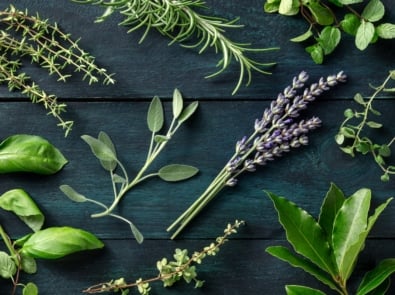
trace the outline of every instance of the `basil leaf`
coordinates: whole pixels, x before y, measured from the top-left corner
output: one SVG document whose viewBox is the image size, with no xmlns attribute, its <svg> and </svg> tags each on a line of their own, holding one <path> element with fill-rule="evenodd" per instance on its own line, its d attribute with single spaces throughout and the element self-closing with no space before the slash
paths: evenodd
<svg viewBox="0 0 395 295">
<path fill-rule="evenodd" d="M 51 144 L 45 139 L 38 136 L 22 134 L 18 134 L 9 137 L 0 143 L 0 173 L 21 172 L 30 172 L 40 174 L 54 174 L 63 168 L 67 161 L 60 151 Z"/>
<path fill-rule="evenodd" d="M 5 210 L 10 211 L 17 215 L 22 221 L 34 231 L 40 230 L 44 222 L 45 217 L 36 204 L 28 194 L 24 190 L 20 189 L 15 189 L 8 191 L 0 196 L 0 208 Z"/>
<path fill-rule="evenodd" d="M 104 245 L 96 236 L 84 230 L 70 227 L 51 227 L 32 234 L 28 240 L 22 245 L 21 252 L 34 258 L 49 259 L 57 259 L 70 254 L 81 251 L 97 249 L 102 248 Z"/>
<path fill-rule="evenodd" d="M 2 251 L 0 251 L 0 276 L 5 279 L 9 279 L 10 278 L 16 273 L 17 269 L 14 261 L 6 252 Z"/>
<path fill-rule="evenodd" d="M 159 98 L 160 97 L 155 96 L 151 102 L 149 108 L 147 115 L 147 121 L 148 127 L 151 132 L 156 132 L 160 131 L 163 126 L 164 122 L 163 106 Z"/>
<path fill-rule="evenodd" d="M 170 182 L 174 182 L 178 181 L 185 180 L 192 177 L 197 174 L 199 170 L 195 167 L 187 165 L 177 164 L 173 164 L 162 167 L 158 172 L 158 176 L 163 180 Z"/>
</svg>

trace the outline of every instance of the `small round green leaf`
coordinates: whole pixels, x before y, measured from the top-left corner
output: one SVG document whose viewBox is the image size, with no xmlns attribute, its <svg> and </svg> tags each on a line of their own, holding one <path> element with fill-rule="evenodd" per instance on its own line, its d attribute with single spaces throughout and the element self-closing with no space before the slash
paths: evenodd
<svg viewBox="0 0 395 295">
<path fill-rule="evenodd" d="M 24 254 L 25 253 L 21 253 L 21 266 L 23 271 L 29 274 L 33 274 L 37 272 L 37 266 L 36 262 L 34 258 Z"/>
<path fill-rule="evenodd" d="M 317 64 L 322 64 L 324 59 L 324 51 L 322 47 L 318 44 L 316 44 L 306 47 L 306 50 L 310 55 L 313 61 Z"/>
<path fill-rule="evenodd" d="M 36 295 L 40 294 L 38 292 L 38 288 L 34 283 L 30 282 L 29 283 L 25 285 L 23 289 L 23 293 L 21 294 L 26 295 Z"/>
<path fill-rule="evenodd" d="M 334 18 L 333 15 L 330 10 L 326 7 L 320 4 L 319 2 L 311 1 L 307 6 L 317 23 L 323 26 L 327 26 L 332 24 L 334 22 Z"/>
<path fill-rule="evenodd" d="M 347 33 L 353 36 L 355 36 L 357 32 L 357 30 L 361 22 L 361 20 L 356 15 L 352 13 L 347 13 L 349 14 L 346 14 L 340 24 L 342 29 Z"/>
<path fill-rule="evenodd" d="M 296 15 L 299 11 L 299 1 L 297 0 L 281 0 L 279 7 L 279 13 L 283 15 Z"/>
<path fill-rule="evenodd" d="M 379 37 L 385 39 L 391 39 L 395 38 L 395 24 L 387 23 L 383 23 L 376 27 L 376 31 Z"/>
<path fill-rule="evenodd" d="M 17 269 L 14 261 L 6 252 L 0 251 L 0 276 L 3 278 L 8 279 L 12 277 L 15 274 Z"/>
<path fill-rule="evenodd" d="M 369 126 L 371 128 L 381 128 L 383 125 L 380 123 L 372 121 L 368 121 L 367 123 L 366 121 L 367 126 Z"/>
<path fill-rule="evenodd" d="M 330 26 L 326 26 L 321 32 L 319 38 L 319 43 L 323 49 L 324 50 L 324 54 L 328 55 L 328 54 L 332 53 L 339 43 L 341 39 L 341 33 L 339 29 L 335 27 Z"/>
<path fill-rule="evenodd" d="M 161 179 L 166 181 L 173 182 L 184 180 L 185 180 L 192 177 L 197 174 L 199 170 L 195 167 L 187 165 L 177 164 L 173 164 L 162 167 L 158 172 L 158 175 Z"/>
<path fill-rule="evenodd" d="M 375 29 L 374 25 L 370 22 L 369 22 L 362 20 L 360 26 L 358 27 L 355 39 L 355 43 L 356 47 L 360 50 L 363 50 L 367 48 L 369 44 L 373 39 L 375 33 Z"/>
<path fill-rule="evenodd" d="M 335 140 L 338 145 L 342 145 L 343 144 L 345 140 L 345 136 L 342 134 L 340 133 L 335 136 Z"/>
<path fill-rule="evenodd" d="M 385 144 L 384 144 L 380 146 L 379 150 L 379 154 L 384 157 L 389 157 L 391 154 L 391 150 L 389 146 Z"/>
<path fill-rule="evenodd" d="M 385 8 L 383 4 L 380 0 L 370 0 L 370 1 L 365 7 L 361 15 L 365 19 L 371 22 L 375 22 L 378 21 L 383 18 L 383 17 L 385 13 Z"/>
</svg>

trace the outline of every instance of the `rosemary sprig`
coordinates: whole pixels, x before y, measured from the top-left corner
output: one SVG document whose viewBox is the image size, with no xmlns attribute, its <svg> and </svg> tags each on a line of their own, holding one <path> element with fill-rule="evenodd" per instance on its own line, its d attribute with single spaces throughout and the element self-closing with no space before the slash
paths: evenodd
<svg viewBox="0 0 395 295">
<path fill-rule="evenodd" d="M 120 24 L 131 28 L 127 32 L 132 32 L 142 27 L 146 28 L 140 40 L 141 44 L 151 29 L 155 29 L 165 36 L 171 39 L 170 44 L 179 43 L 183 46 L 189 48 L 199 48 L 199 55 L 210 47 L 214 47 L 217 52 L 222 52 L 222 57 L 216 65 L 221 69 L 205 77 L 208 78 L 214 77 L 225 71 L 231 63 L 233 59 L 238 62 L 240 68 L 238 81 L 232 93 L 233 95 L 238 91 L 246 77 L 247 79 L 246 85 L 250 84 L 252 76 L 252 70 L 264 74 L 269 74 L 271 73 L 264 69 L 275 64 L 273 63 L 263 63 L 246 56 L 246 53 L 268 51 L 278 49 L 276 48 L 251 48 L 249 43 L 237 43 L 227 37 L 225 33 L 227 29 L 233 29 L 243 27 L 237 23 L 238 19 L 228 20 L 223 18 L 204 15 L 194 10 L 206 8 L 205 1 L 199 0 L 180 0 L 176 1 L 166 0 L 122 0 L 112 1 L 94 0 L 72 0 L 72 1 L 83 4 L 99 5 L 107 8 L 102 16 L 98 17 L 96 21 L 99 22 L 103 21 L 116 11 L 120 13 L 124 19 Z M 197 43 L 189 44 L 186 43 L 197 39 Z"/>
<path fill-rule="evenodd" d="M 30 98 L 33 103 L 40 103 L 59 121 L 58 126 L 62 127 L 65 131 L 65 137 L 71 130 L 73 125 L 73 121 L 67 121 L 62 118 L 62 113 L 66 111 L 67 104 L 63 103 L 59 103 L 55 95 L 48 94 L 35 83 L 32 78 L 21 70 L 23 65 L 22 60 L 25 57 L 29 57 L 33 63 L 37 63 L 51 74 L 57 75 L 59 81 L 65 81 L 71 76 L 69 68 L 83 74 L 82 80 L 88 80 L 89 85 L 102 80 L 105 85 L 114 84 L 113 74 L 108 74 L 106 69 L 98 67 L 93 56 L 83 50 L 79 45 L 79 40 L 73 41 L 70 35 L 63 32 L 56 23 L 52 24 L 46 19 L 42 19 L 39 15 L 33 16 L 29 15 L 27 10 L 21 11 L 10 5 L 10 7 L 0 12 L 0 84 L 7 84 L 10 91 L 19 90 L 23 94 Z"/>
</svg>

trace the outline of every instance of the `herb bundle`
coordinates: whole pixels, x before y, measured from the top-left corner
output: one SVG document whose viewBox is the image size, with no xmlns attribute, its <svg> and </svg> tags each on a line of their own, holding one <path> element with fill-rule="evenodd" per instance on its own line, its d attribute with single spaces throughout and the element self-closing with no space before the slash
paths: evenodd
<svg viewBox="0 0 395 295">
<path fill-rule="evenodd" d="M 102 16 L 97 18 L 97 22 L 103 21 L 115 12 L 119 12 L 124 19 L 120 24 L 129 27 L 128 32 L 132 32 L 145 26 L 145 30 L 140 40 L 141 44 L 151 29 L 155 29 L 171 40 L 170 44 L 175 43 L 181 43 L 183 47 L 192 48 L 200 48 L 198 53 L 202 53 L 210 47 L 214 47 L 216 51 L 221 53 L 222 57 L 217 64 L 220 69 L 216 72 L 206 77 L 207 78 L 215 77 L 225 71 L 228 67 L 233 59 L 239 63 L 239 79 L 233 91 L 233 95 L 238 91 L 247 75 L 247 85 L 251 84 L 252 70 L 264 74 L 270 74 L 264 69 L 275 64 L 273 63 L 264 63 L 257 61 L 246 55 L 247 53 L 262 52 L 277 49 L 275 48 L 251 48 L 249 43 L 239 43 L 232 40 L 225 34 L 227 29 L 233 29 L 243 27 L 237 23 L 238 19 L 228 20 L 218 17 L 208 16 L 198 12 L 206 7 L 204 1 L 200 0 L 180 0 L 176 1 L 166 0 L 122 0 L 118 1 L 88 0 L 71 0 L 74 2 L 85 4 L 99 5 L 106 9 Z M 192 43 L 197 39 L 196 43 Z"/>
<path fill-rule="evenodd" d="M 48 19 L 42 19 L 39 15 L 33 16 L 29 15 L 27 11 L 20 11 L 11 5 L 8 9 L 0 11 L 0 84 L 6 84 L 10 91 L 18 90 L 23 94 L 29 97 L 32 102 L 43 104 L 47 111 L 59 121 L 58 125 L 64 129 L 66 136 L 71 130 L 73 125 L 73 121 L 65 121 L 62 117 L 62 113 L 66 111 L 66 104 L 60 103 L 55 95 L 48 94 L 35 83 L 32 78 L 22 71 L 22 58 L 27 57 L 33 62 L 45 69 L 52 75 L 56 75 L 59 81 L 65 81 L 72 75 L 72 71 L 82 73 L 82 80 L 88 80 L 89 84 L 95 83 L 102 80 L 104 84 L 111 84 L 115 82 L 112 77 L 112 74 L 108 74 L 105 69 L 97 66 L 94 57 L 80 47 L 79 40 L 75 41 L 72 40 L 70 34 L 64 33 L 56 23 L 51 24 Z"/>
<path fill-rule="evenodd" d="M 123 295 L 129 294 L 129 290 L 132 288 L 137 288 L 138 293 L 144 295 L 149 295 L 151 290 L 150 283 L 158 281 L 163 282 L 163 287 L 170 287 L 182 279 L 187 283 L 195 282 L 195 288 L 203 287 L 204 281 L 197 279 L 196 264 L 201 264 L 204 259 L 209 256 L 215 256 L 223 245 L 227 242 L 230 235 L 235 234 L 241 225 L 244 225 L 244 221 L 237 220 L 232 224 L 228 224 L 224 231 L 223 235 L 216 238 L 216 241 L 205 247 L 200 251 L 196 251 L 190 257 L 186 248 L 182 250 L 177 248 L 173 256 L 174 260 L 169 262 L 167 258 L 163 258 L 157 262 L 157 267 L 159 274 L 155 277 L 147 279 L 138 278 L 134 283 L 127 283 L 124 278 L 113 280 L 109 282 L 101 283 L 90 287 L 82 291 L 90 294 L 108 292 L 119 292 Z"/>
<path fill-rule="evenodd" d="M 28 274 L 33 274 L 37 272 L 37 266 L 36 259 L 48 259 L 52 260 L 61 258 L 67 255 L 81 251 L 99 249 L 105 245 L 93 234 L 84 230 L 67 226 L 63 227 L 51 227 L 42 229 L 45 217 L 28 193 L 21 189 L 14 189 L 4 193 L 0 197 L 0 208 L 13 213 L 21 219 L 33 232 L 26 235 L 13 242 L 0 224 L 0 236 L 9 252 L 0 251 L 0 277 L 6 279 L 11 279 L 13 286 L 12 295 L 16 293 L 17 287 L 22 288 L 24 295 L 38 295 L 38 288 L 36 284 L 32 282 L 24 283 L 19 282 L 20 274 L 22 271 Z"/>
<path fill-rule="evenodd" d="M 282 15 L 292 16 L 300 13 L 304 19 L 308 22 L 309 26 L 308 30 L 304 33 L 290 40 L 294 42 L 301 42 L 314 40 L 312 45 L 308 45 L 306 49 L 315 63 L 319 64 L 323 63 L 325 56 L 331 54 L 340 43 L 342 36 L 342 32 L 350 35 L 355 36 L 355 46 L 360 50 L 364 50 L 371 44 L 376 42 L 379 38 L 386 39 L 391 39 L 395 38 L 395 24 L 389 23 L 377 23 L 383 19 L 385 12 L 384 4 L 379 0 L 370 0 L 359 13 L 352 5 L 367 2 L 363 0 L 303 0 L 299 1 L 289 0 L 266 0 L 264 7 L 265 12 L 272 13 L 277 12 Z M 343 14 L 342 19 L 337 18 L 338 10 L 343 10 Z"/>
<path fill-rule="evenodd" d="M 272 246 L 265 249 L 268 253 L 294 266 L 302 269 L 341 295 L 350 295 L 347 283 L 355 268 L 359 255 L 364 248 L 367 236 L 378 218 L 393 198 L 389 199 L 375 209 L 374 213 L 369 217 L 371 201 L 371 190 L 364 188 L 359 190 L 346 199 L 344 194 L 336 185 L 332 184 L 322 204 L 318 220 L 292 202 L 283 197 L 279 197 L 268 191 L 268 195 L 272 201 L 278 214 L 279 220 L 286 233 L 287 239 L 294 251 L 284 246 Z M 354 294 L 358 295 L 375 294 L 385 294 L 390 284 L 390 275 L 395 272 L 395 258 L 388 258 L 383 260 L 372 270 L 366 273 Z M 286 291 L 288 295 L 300 294 L 309 295 L 325 295 L 325 293 L 317 289 L 299 285 L 286 285 Z"/>
<path fill-rule="evenodd" d="M 318 83 L 314 83 L 309 87 L 305 87 L 301 95 L 297 93 L 303 88 L 309 77 L 306 72 L 301 72 L 298 76 L 294 78 L 291 86 L 286 87 L 284 91 L 278 95 L 277 99 L 272 101 L 270 107 L 264 110 L 262 118 L 255 120 L 254 131 L 250 136 L 246 136 L 236 143 L 235 152 L 228 162 L 198 199 L 167 228 L 167 231 L 175 231 L 171 238 L 175 238 L 187 225 L 220 191 L 226 187 L 231 187 L 236 185 L 238 176 L 245 172 L 254 172 L 257 166 L 264 166 L 264 165 L 294 148 L 308 144 L 307 132 L 315 129 L 320 126 L 321 122 L 319 118 L 315 117 L 297 122 L 296 119 L 300 114 L 301 110 L 306 109 L 309 103 L 315 100 L 315 98 L 339 83 L 346 81 L 346 77 L 341 71 L 336 75 L 329 76 L 325 79 L 321 78 Z"/>
<path fill-rule="evenodd" d="M 192 166 L 180 164 L 172 164 L 164 166 L 154 173 L 146 173 L 149 167 L 159 155 L 173 136 L 183 123 L 191 117 L 198 107 L 198 102 L 193 102 L 184 108 L 184 103 L 180 92 L 176 89 L 173 94 L 173 99 L 172 103 L 173 111 L 173 118 L 166 134 L 158 134 L 164 126 L 164 112 L 162 104 L 159 98 L 155 96 L 151 102 L 148 110 L 147 119 L 147 123 L 148 127 L 151 132 L 151 140 L 146 159 L 140 170 L 133 179 L 130 179 L 126 169 L 117 156 L 114 144 L 106 133 L 100 132 L 98 138 L 83 134 L 82 138 L 90 147 L 94 155 L 100 162 L 103 168 L 110 173 L 114 196 L 112 204 L 108 206 L 98 201 L 88 198 L 77 192 L 70 185 L 62 185 L 60 188 L 64 194 L 72 200 L 78 202 L 91 202 L 105 209 L 103 212 L 92 214 L 91 218 L 98 218 L 108 216 L 116 218 L 125 222 L 129 225 L 136 240 L 139 244 L 143 242 L 143 235 L 131 221 L 113 212 L 126 193 L 144 180 L 154 177 L 158 177 L 163 180 L 169 182 L 181 181 L 189 178 L 198 173 L 198 169 Z M 116 173 L 116 167 L 119 167 L 122 175 Z"/>
<path fill-rule="evenodd" d="M 383 124 L 370 119 L 373 116 L 379 116 L 382 114 L 373 107 L 373 103 L 379 94 L 385 91 L 394 92 L 395 88 L 388 87 L 388 84 L 395 79 L 395 71 L 392 70 L 381 85 L 374 87 L 374 93 L 368 98 L 364 98 L 359 92 L 354 96 L 354 100 L 363 110 L 353 110 L 349 108 L 344 111 L 344 120 L 341 124 L 338 132 L 335 137 L 335 139 L 341 150 L 345 153 L 353 157 L 358 153 L 365 155 L 367 154 L 371 154 L 375 162 L 383 172 L 381 176 L 381 181 L 388 181 L 390 176 L 395 174 L 395 166 L 387 163 L 389 158 L 391 155 L 391 147 L 395 140 L 395 136 L 386 143 L 378 143 L 371 137 L 367 134 L 367 130 L 372 129 L 378 129 L 383 127 Z"/>
</svg>

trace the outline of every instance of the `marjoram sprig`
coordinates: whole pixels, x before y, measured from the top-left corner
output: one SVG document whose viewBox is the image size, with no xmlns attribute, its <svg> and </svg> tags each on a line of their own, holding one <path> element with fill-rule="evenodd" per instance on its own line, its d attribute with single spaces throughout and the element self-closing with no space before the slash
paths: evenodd
<svg viewBox="0 0 395 295">
<path fill-rule="evenodd" d="M 137 288 L 140 295 L 149 295 L 151 290 L 150 283 L 157 281 L 162 281 L 164 287 L 169 287 L 183 279 L 186 283 L 195 282 L 195 288 L 203 287 L 204 281 L 197 279 L 196 264 L 201 264 L 204 259 L 209 256 L 215 256 L 223 245 L 227 242 L 230 235 L 237 233 L 239 227 L 245 224 L 245 222 L 237 220 L 232 224 L 228 224 L 224 231 L 223 235 L 216 238 L 216 240 L 209 245 L 204 247 L 201 251 L 196 251 L 190 257 L 186 248 L 182 250 L 177 247 L 173 256 L 174 260 L 170 261 L 166 258 L 163 258 L 157 262 L 157 267 L 159 274 L 155 277 L 144 279 L 140 278 L 132 283 L 127 283 L 124 278 L 122 278 L 103 283 L 99 283 L 84 290 L 83 292 L 89 294 L 109 292 L 121 292 L 122 295 L 126 295 L 131 288 Z"/>
<path fill-rule="evenodd" d="M 275 64 L 271 62 L 266 63 L 258 62 L 245 54 L 249 53 L 270 51 L 278 48 L 251 48 L 249 43 L 241 43 L 231 40 L 226 34 L 226 30 L 239 28 L 243 26 L 237 23 L 239 19 L 229 20 L 218 17 L 208 16 L 198 12 L 207 8 L 205 1 L 199 0 L 180 0 L 176 1 L 170 0 L 120 0 L 114 1 L 92 0 L 71 0 L 78 3 L 97 5 L 107 8 L 101 17 L 97 17 L 97 22 L 103 21 L 115 12 L 119 12 L 123 18 L 121 25 L 129 27 L 128 33 L 141 28 L 146 28 L 140 40 L 140 43 L 144 40 L 150 30 L 155 29 L 171 40 L 170 44 L 175 43 L 179 43 L 188 48 L 199 48 L 199 53 L 203 53 L 207 49 L 212 46 L 216 51 L 221 53 L 222 57 L 217 64 L 219 70 L 205 78 L 210 78 L 218 75 L 225 71 L 234 59 L 239 64 L 239 78 L 232 94 L 234 94 L 238 91 L 246 77 L 246 85 L 250 84 L 252 76 L 252 70 L 264 74 L 270 74 L 266 69 Z M 189 44 L 195 40 L 198 42 Z"/>
<path fill-rule="evenodd" d="M 246 136 L 237 142 L 234 154 L 199 198 L 168 227 L 167 231 L 174 231 L 172 238 L 173 240 L 223 188 L 236 185 L 238 177 L 244 172 L 252 172 L 256 170 L 257 166 L 264 166 L 269 162 L 295 148 L 308 144 L 308 132 L 315 129 L 320 126 L 321 122 L 319 118 L 315 117 L 305 120 L 296 121 L 302 110 L 306 109 L 309 103 L 315 100 L 315 98 L 336 85 L 340 82 L 346 82 L 346 77 L 342 71 L 335 75 L 330 75 L 326 79 L 322 78 L 316 83 L 313 84 L 309 87 L 303 88 L 309 77 L 303 70 L 298 76 L 293 79 L 292 85 L 286 87 L 284 91 L 278 95 L 277 99 L 272 101 L 269 108 L 264 110 L 262 118 L 255 120 L 253 133 L 249 136 Z"/>
</svg>

